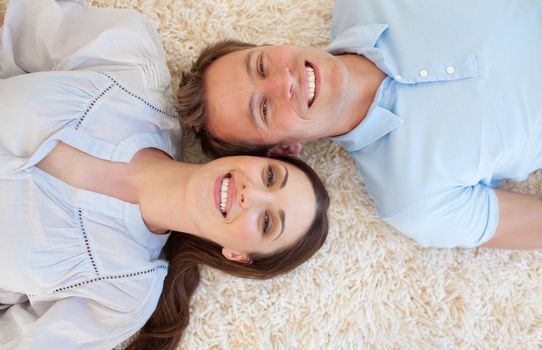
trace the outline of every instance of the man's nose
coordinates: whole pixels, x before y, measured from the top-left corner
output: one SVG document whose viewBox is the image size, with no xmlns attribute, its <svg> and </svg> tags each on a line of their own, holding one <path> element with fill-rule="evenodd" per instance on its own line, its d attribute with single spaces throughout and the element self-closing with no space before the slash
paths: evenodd
<svg viewBox="0 0 542 350">
<path fill-rule="evenodd" d="M 291 99 L 295 85 L 295 81 L 294 77 L 290 68 L 286 66 L 276 69 L 269 74 L 267 81 L 267 86 L 268 94 L 279 100 L 284 99 L 288 101 Z"/>
</svg>

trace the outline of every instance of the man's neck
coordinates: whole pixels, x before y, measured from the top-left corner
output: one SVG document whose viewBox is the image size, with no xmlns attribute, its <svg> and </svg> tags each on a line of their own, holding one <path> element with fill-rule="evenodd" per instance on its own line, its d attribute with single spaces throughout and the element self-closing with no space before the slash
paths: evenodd
<svg viewBox="0 0 542 350">
<path fill-rule="evenodd" d="M 367 115 L 368 111 L 374 100 L 377 92 L 382 82 L 386 78 L 386 74 L 382 71 L 372 62 L 363 56 L 355 54 L 347 54 L 336 57 L 344 63 L 347 68 L 350 75 L 350 85 L 353 98 L 349 110 L 340 126 L 339 132 L 335 136 L 347 133 L 351 131 L 361 123 Z"/>
</svg>

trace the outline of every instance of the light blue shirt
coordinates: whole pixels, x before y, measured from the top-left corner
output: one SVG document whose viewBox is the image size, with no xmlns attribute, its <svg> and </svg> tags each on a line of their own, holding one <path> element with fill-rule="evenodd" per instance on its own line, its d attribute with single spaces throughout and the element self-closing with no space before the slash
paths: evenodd
<svg viewBox="0 0 542 350">
<path fill-rule="evenodd" d="M 177 152 L 176 141 L 182 134 L 170 91 L 171 79 L 161 41 L 154 27 L 140 14 L 133 10 L 90 8 L 74 1 L 30 0 L 24 1 L 12 0 L 7 9 L 4 26 L 0 30 L 0 268 L 0 349 L 10 349 L 109 350 L 135 333 L 151 316 L 159 300 L 169 265 L 160 254 L 168 236 L 151 233 L 143 221 L 139 206 L 97 193 L 73 187 L 34 166 L 61 141 L 95 157 L 117 162 L 129 162 L 139 150 L 149 147 L 160 149 L 173 157 Z"/>
<path fill-rule="evenodd" d="M 504 0 L 478 1 L 386 0 L 360 1 L 338 0 L 334 13 L 331 43 L 327 50 L 333 53 L 356 53 L 366 56 L 388 75 L 381 85 L 367 115 L 362 122 L 349 133 L 334 137 L 353 157 L 382 218 L 424 246 L 441 247 L 475 247 L 489 240 L 497 230 L 499 207 L 494 188 L 502 179 L 523 180 L 533 171 L 542 167 L 542 2 L 538 0 L 512 1 Z"/>
</svg>

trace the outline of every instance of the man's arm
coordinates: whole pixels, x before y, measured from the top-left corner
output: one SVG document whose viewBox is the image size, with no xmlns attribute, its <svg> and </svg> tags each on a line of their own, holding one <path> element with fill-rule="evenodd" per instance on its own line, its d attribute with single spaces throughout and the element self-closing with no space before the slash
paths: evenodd
<svg viewBox="0 0 542 350">
<path fill-rule="evenodd" d="M 2 27 L 3 23 L 4 15 L 0 15 L 0 27 Z"/>
<path fill-rule="evenodd" d="M 490 240 L 482 245 L 482 247 L 512 249 L 537 249 L 542 248 L 542 200 L 536 196 L 523 194 L 502 190 L 495 190 L 498 199 L 499 207 L 499 220 L 495 234 Z"/>
</svg>

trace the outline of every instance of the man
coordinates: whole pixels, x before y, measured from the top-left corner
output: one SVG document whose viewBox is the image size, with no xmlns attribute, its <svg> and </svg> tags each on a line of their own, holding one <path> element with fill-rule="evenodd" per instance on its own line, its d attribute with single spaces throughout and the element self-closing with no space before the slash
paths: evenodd
<svg viewBox="0 0 542 350">
<path fill-rule="evenodd" d="M 542 248 L 542 202 L 537 197 L 494 189 L 502 179 L 522 180 L 531 172 L 542 167 L 542 98 L 540 84 L 542 73 L 542 4 L 539 0 L 509 1 L 408 1 L 384 0 L 372 1 L 338 0 L 334 13 L 331 43 L 326 52 L 312 47 L 278 46 L 257 47 L 236 42 L 221 43 L 203 52 L 191 71 L 183 75 L 179 100 L 185 124 L 194 128 L 201 137 L 204 148 L 219 153 L 268 149 L 276 153 L 295 153 L 301 149 L 300 142 L 329 137 L 343 145 L 355 160 L 370 193 L 376 201 L 379 214 L 387 221 L 425 246 L 444 247 Z"/>
</svg>

